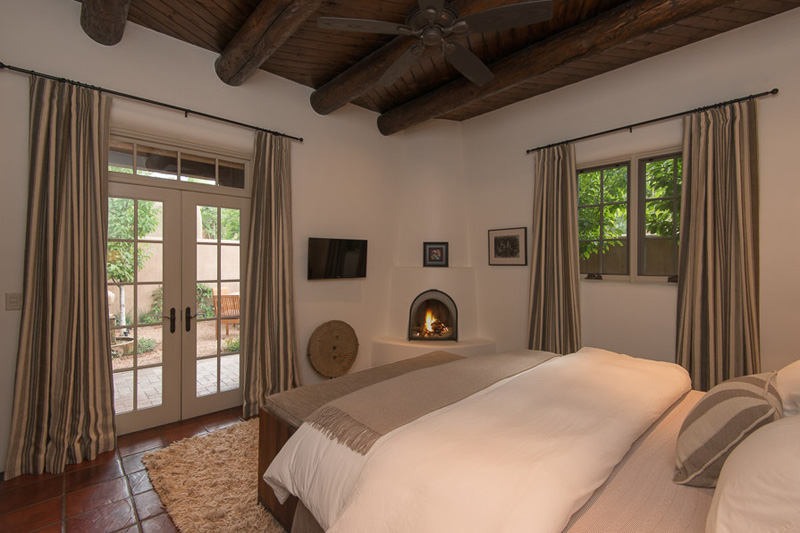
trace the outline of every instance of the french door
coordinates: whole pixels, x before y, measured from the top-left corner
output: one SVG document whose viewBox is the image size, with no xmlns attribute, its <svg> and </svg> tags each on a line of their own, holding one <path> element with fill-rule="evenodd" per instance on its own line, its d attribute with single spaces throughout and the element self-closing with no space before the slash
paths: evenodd
<svg viewBox="0 0 800 533">
<path fill-rule="evenodd" d="M 181 285 L 183 320 L 182 343 L 182 418 L 188 418 L 242 404 L 242 394 L 240 386 L 240 340 L 242 299 L 244 295 L 242 284 L 246 236 L 249 218 L 249 199 L 190 192 L 182 192 L 182 276 Z"/>
<path fill-rule="evenodd" d="M 108 214 L 108 281 L 114 396 L 118 432 L 122 434 L 235 406 L 241 404 L 239 339 L 241 331 L 242 274 L 249 216 L 249 202 L 246 198 L 183 191 L 167 188 L 111 183 L 109 187 Z"/>
</svg>

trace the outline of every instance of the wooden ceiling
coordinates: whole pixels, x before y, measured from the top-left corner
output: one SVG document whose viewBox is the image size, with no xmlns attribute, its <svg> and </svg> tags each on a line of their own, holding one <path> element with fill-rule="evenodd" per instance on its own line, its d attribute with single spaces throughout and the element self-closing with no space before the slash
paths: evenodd
<svg viewBox="0 0 800 533">
<path fill-rule="evenodd" d="M 471 84 L 446 62 L 437 50 L 428 49 L 419 61 L 389 87 L 375 86 L 375 81 L 396 58 L 415 42 L 415 38 L 319 29 L 316 20 L 321 16 L 373 19 L 403 24 L 407 13 L 418 4 L 415 0 L 83 0 L 81 23 L 87 33 L 103 44 L 112 44 L 123 36 L 112 22 L 123 28 L 126 20 L 222 55 L 215 66 L 219 77 L 232 85 L 242 85 L 257 67 L 314 89 L 310 103 L 317 112 L 327 115 L 349 102 L 379 113 L 378 128 L 387 135 L 434 118 L 462 121 L 505 106 L 683 46 L 800 6 L 798 0 L 553 0 L 553 18 L 547 22 L 506 30 L 474 34 L 460 41 L 488 65 L 496 78 L 482 88 Z M 518 2 L 511 0 L 452 0 L 462 16 Z M 103 36 L 118 31 L 118 36 Z"/>
</svg>

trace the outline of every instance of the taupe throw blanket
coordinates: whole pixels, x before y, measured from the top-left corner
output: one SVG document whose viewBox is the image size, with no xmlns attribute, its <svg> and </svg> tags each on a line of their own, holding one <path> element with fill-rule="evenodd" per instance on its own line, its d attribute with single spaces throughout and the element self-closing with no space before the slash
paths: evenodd
<svg viewBox="0 0 800 533">
<path fill-rule="evenodd" d="M 333 401 L 318 409 L 307 418 L 306 422 L 338 442 L 347 446 L 362 455 L 366 454 L 377 440 L 391 431 L 436 410 L 457 402 L 502 380 L 530 369 L 556 356 L 553 352 L 527 351 L 466 358 L 443 365 L 420 370 L 369 386 Z"/>
<path fill-rule="evenodd" d="M 296 429 L 312 414 L 323 405 L 363 388 L 406 373 L 463 359 L 463 356 L 441 351 L 436 351 L 416 357 L 352 373 L 319 383 L 308 385 L 273 395 L 266 399 L 264 408 L 280 419 L 286 421 Z"/>
</svg>

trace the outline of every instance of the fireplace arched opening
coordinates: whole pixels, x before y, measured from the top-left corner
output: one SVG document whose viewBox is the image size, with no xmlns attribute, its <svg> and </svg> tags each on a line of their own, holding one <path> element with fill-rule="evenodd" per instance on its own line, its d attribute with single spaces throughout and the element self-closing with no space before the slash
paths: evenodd
<svg viewBox="0 0 800 533">
<path fill-rule="evenodd" d="M 454 301 L 448 294 L 436 289 L 430 289 L 417 296 L 412 302 L 409 313 L 408 340 L 413 341 L 430 341 L 443 340 L 458 341 L 458 314 L 457 307 Z"/>
</svg>

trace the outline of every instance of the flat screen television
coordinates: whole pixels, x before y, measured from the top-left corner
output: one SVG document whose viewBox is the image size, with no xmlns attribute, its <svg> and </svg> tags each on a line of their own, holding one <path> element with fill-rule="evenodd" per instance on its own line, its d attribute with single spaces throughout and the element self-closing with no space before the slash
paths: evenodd
<svg viewBox="0 0 800 533">
<path fill-rule="evenodd" d="M 365 278 L 367 262 L 367 240 L 324 238 L 309 238 L 308 247 L 308 280 L 331 279 Z"/>
</svg>

